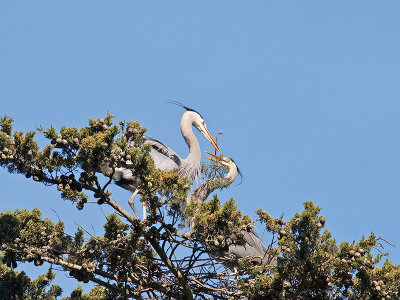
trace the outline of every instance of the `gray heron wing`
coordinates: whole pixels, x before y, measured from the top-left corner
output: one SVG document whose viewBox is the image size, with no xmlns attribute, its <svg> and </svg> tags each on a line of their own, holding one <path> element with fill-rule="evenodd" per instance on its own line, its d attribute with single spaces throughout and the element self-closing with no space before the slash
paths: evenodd
<svg viewBox="0 0 400 300">
<path fill-rule="evenodd" d="M 266 246 L 264 244 L 254 231 L 242 231 L 246 244 L 248 244 L 256 249 L 260 252 L 264 252 L 264 254 L 267 250 Z"/>
<path fill-rule="evenodd" d="M 177 154 L 170 148 L 160 141 L 156 139 L 145 136 L 144 143 L 151 145 L 150 155 L 151 155 L 155 164 L 155 169 L 160 169 L 164 171 L 169 171 L 174 169 L 178 169 L 181 164 L 181 160 Z M 134 177 L 131 169 L 127 168 L 119 167 L 121 168 L 115 168 L 115 171 L 113 177 L 117 184 L 126 189 L 133 191 L 137 188 L 134 183 Z M 100 167 L 102 173 L 110 172 L 113 170 L 106 165 Z M 128 143 L 128 147 L 135 147 L 134 141 L 130 140 Z M 126 161 L 127 165 L 131 163 L 130 161 Z"/>
<path fill-rule="evenodd" d="M 230 255 L 234 255 L 237 258 L 250 258 L 256 264 L 260 264 L 268 259 L 267 253 L 267 249 L 259 237 L 258 237 L 253 230 L 249 232 L 244 230 L 240 232 L 243 234 L 244 244 L 234 244 L 230 245 L 228 251 Z"/>
<path fill-rule="evenodd" d="M 182 163 L 180 158 L 175 151 L 160 141 L 156 139 L 150 137 L 144 136 L 144 143 L 151 145 L 151 149 L 150 154 L 154 161 L 156 169 L 160 169 L 164 171 L 169 171 L 174 169 L 178 169 Z"/>
</svg>

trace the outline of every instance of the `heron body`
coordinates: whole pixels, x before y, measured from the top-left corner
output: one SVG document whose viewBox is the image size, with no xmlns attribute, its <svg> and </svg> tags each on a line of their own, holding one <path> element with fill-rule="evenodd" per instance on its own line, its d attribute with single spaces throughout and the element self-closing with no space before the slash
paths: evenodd
<svg viewBox="0 0 400 300">
<path fill-rule="evenodd" d="M 180 128 L 182 134 L 189 148 L 189 153 L 187 157 L 183 159 L 179 157 L 176 152 L 157 139 L 145 136 L 144 143 L 151 144 L 151 149 L 150 154 L 154 161 L 156 169 L 159 169 L 164 171 L 177 170 L 181 177 L 188 177 L 192 182 L 200 172 L 201 151 L 199 143 L 192 129 L 194 127 L 200 131 L 213 145 L 218 151 L 220 151 L 218 146 L 209 133 L 206 127 L 205 122 L 199 113 L 193 110 L 188 110 L 182 115 Z M 121 185 L 123 188 L 134 191 L 136 188 L 134 184 L 134 178 L 131 169 L 120 167 L 122 168 L 115 168 L 113 178 L 117 184 Z M 111 168 L 104 164 L 101 168 L 102 173 L 110 172 Z M 129 142 L 127 146 L 134 146 L 133 142 Z"/>
<path fill-rule="evenodd" d="M 155 164 L 155 168 L 164 171 L 177 170 L 181 177 L 188 177 L 192 182 L 200 172 L 201 151 L 199 143 L 193 131 L 193 126 L 204 135 L 219 152 L 221 151 L 208 131 L 204 120 L 198 112 L 183 105 L 178 103 L 173 103 L 181 106 L 187 110 L 182 116 L 180 127 L 182 135 L 189 149 L 189 153 L 187 157 L 183 159 L 178 156 L 175 151 L 160 141 L 156 139 L 145 136 L 144 143 L 151 144 L 151 149 L 150 154 L 153 159 Z M 133 174 L 131 169 L 120 167 L 114 169 L 113 178 L 117 184 L 123 188 L 134 192 L 134 196 L 138 193 Z M 105 163 L 99 170 L 104 174 L 111 174 L 113 170 Z M 129 203 L 133 210 L 133 200 L 131 196 Z M 129 141 L 128 146 L 135 146 L 133 141 Z M 143 211 L 143 219 L 145 219 L 145 203 Z M 125 163 L 129 164 L 129 160 Z"/>
<path fill-rule="evenodd" d="M 182 161 L 178 155 L 170 148 L 158 140 L 150 137 L 144 136 L 144 143 L 151 145 L 150 155 L 154 162 L 156 169 L 160 169 L 166 172 L 173 170 L 179 170 L 180 166 L 182 165 Z M 135 179 L 132 173 L 132 169 L 126 168 L 121 167 L 119 168 L 115 168 L 113 178 L 116 184 L 127 190 L 134 191 L 136 190 Z M 107 166 L 101 166 L 102 173 L 111 172 L 111 168 Z M 132 147 L 134 146 L 133 142 L 128 142 L 128 147 Z M 129 166 L 129 160 L 127 163 Z"/>
<path fill-rule="evenodd" d="M 261 240 L 254 231 L 246 231 L 242 230 L 241 232 L 243 235 L 244 244 L 242 245 L 231 244 L 229 247 L 228 253 L 224 253 L 232 259 L 239 258 L 249 258 L 253 264 L 259 265 L 263 263 L 271 263 L 271 259 L 267 253 L 268 250 Z M 276 264 L 273 261 L 272 264 Z"/>
<path fill-rule="evenodd" d="M 250 260 L 253 263 L 258 265 L 262 263 L 276 264 L 276 261 L 271 262 L 271 258 L 268 254 L 268 250 L 261 240 L 254 231 L 250 231 L 242 230 L 243 240 L 243 244 L 233 244 L 229 245 L 228 251 L 217 250 L 212 251 L 211 255 L 219 259 L 223 262 L 228 260 L 246 258 Z M 229 171 L 225 178 L 217 178 L 208 180 L 200 185 L 188 195 L 187 200 L 187 205 L 192 201 L 199 203 L 205 201 L 207 198 L 215 189 L 225 187 L 231 184 L 237 178 L 238 172 L 237 166 L 233 160 L 225 157 L 218 156 L 208 153 L 214 156 L 214 158 L 208 158 L 228 167 Z"/>
</svg>

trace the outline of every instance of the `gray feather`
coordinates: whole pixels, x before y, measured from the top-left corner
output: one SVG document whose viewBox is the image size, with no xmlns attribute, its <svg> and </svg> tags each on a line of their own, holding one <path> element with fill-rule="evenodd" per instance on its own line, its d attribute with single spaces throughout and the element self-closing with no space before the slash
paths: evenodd
<svg viewBox="0 0 400 300">
<path fill-rule="evenodd" d="M 176 152 L 157 139 L 145 136 L 145 143 L 150 144 L 152 148 L 150 153 L 155 163 L 156 168 L 166 171 L 179 168 L 182 162 L 180 157 L 176 153 Z"/>
</svg>

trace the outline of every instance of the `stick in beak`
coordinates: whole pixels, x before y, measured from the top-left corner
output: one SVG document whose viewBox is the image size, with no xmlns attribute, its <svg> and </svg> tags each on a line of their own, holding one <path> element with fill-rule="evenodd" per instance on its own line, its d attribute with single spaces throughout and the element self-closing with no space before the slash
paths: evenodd
<svg viewBox="0 0 400 300">
<path fill-rule="evenodd" d="M 207 139 L 208 139 L 218 152 L 222 152 L 221 151 L 217 144 L 214 140 L 211 135 L 208 131 L 206 127 L 204 127 L 202 132 Z"/>
<path fill-rule="evenodd" d="M 204 151 L 208 154 L 212 156 L 213 157 L 206 157 L 206 159 L 208 159 L 218 163 L 220 163 L 221 159 L 221 157 L 212 153 L 211 153 L 207 151 Z"/>
</svg>

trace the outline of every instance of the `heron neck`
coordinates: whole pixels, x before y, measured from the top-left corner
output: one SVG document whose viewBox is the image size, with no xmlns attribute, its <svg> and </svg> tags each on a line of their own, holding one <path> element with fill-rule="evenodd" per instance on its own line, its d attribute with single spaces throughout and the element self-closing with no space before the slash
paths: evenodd
<svg viewBox="0 0 400 300">
<path fill-rule="evenodd" d="M 236 180 L 238 172 L 236 167 L 232 168 L 230 168 L 228 173 L 225 177 L 224 179 L 229 183 L 226 185 L 229 185 Z"/>
<path fill-rule="evenodd" d="M 193 120 L 189 116 L 184 114 L 181 121 L 181 132 L 189 148 L 189 153 L 188 155 L 184 160 L 185 163 L 189 162 L 193 163 L 200 164 L 201 156 L 201 151 L 199 143 L 194 133 L 192 128 L 193 124 Z"/>
<path fill-rule="evenodd" d="M 223 188 L 228 186 L 236 179 L 237 175 L 237 169 L 235 166 L 234 168 L 230 168 L 230 169 L 227 175 L 223 178 L 219 178 L 211 179 L 206 181 L 201 184 L 188 195 L 187 200 L 187 204 L 189 204 L 192 200 L 199 203 L 205 201 L 212 192 L 219 188 Z"/>
</svg>

